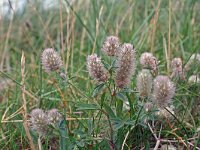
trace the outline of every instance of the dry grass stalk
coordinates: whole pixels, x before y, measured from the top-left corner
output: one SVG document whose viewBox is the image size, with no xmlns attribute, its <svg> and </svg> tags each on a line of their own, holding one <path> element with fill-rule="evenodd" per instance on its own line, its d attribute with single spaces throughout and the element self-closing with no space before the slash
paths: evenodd
<svg viewBox="0 0 200 150">
<path fill-rule="evenodd" d="M 21 89 L 22 91 L 23 107 L 24 111 L 23 112 L 23 124 L 27 137 L 29 141 L 30 147 L 32 150 L 36 150 L 36 148 L 35 147 L 32 139 L 30 133 L 28 126 L 28 121 L 27 108 L 27 104 L 25 94 L 25 59 L 24 52 L 22 52 L 21 61 L 21 73 L 22 79 L 21 83 L 22 85 Z"/>
<path fill-rule="evenodd" d="M 64 55 L 65 57 L 64 52 L 64 46 L 63 33 L 63 22 L 62 9 L 62 4 L 63 6 L 62 0 L 60 0 L 60 38 L 61 52 L 63 59 L 62 57 L 64 63 L 65 62 L 64 58 L 65 60 Z"/>
<path fill-rule="evenodd" d="M 151 53 L 154 53 L 154 46 L 155 36 L 157 24 L 158 19 L 159 15 L 160 7 L 160 0 L 158 0 L 158 2 L 155 14 L 151 21 L 153 25 L 153 30 L 150 37 L 152 38 L 150 38 L 151 40 Z"/>
<path fill-rule="evenodd" d="M 171 0 L 169 0 L 169 11 L 168 26 L 168 52 L 167 67 L 167 71 L 169 75 L 170 70 L 170 66 L 171 52 L 170 43 L 171 45 Z"/>
</svg>

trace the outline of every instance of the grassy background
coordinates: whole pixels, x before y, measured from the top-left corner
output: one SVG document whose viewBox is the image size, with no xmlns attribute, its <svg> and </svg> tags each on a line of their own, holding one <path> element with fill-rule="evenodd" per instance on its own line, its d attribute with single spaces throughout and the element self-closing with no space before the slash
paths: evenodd
<svg viewBox="0 0 200 150">
<path fill-rule="evenodd" d="M 42 10 L 40 4 L 29 2 L 22 16 L 14 14 L 13 19 L 2 18 L 0 24 L 0 73 L 1 77 L 0 86 L 5 87 L 0 90 L 0 116 L 1 120 L 0 127 L 0 149 L 25 149 L 27 146 L 27 139 L 21 122 L 14 122 L 17 120 L 22 120 L 21 112 L 22 102 L 20 85 L 21 79 L 21 69 L 20 62 L 22 51 L 25 51 L 26 63 L 26 74 L 25 83 L 28 93 L 27 98 L 29 110 L 38 106 L 39 102 L 41 108 L 48 109 L 56 107 L 61 110 L 65 110 L 67 106 L 67 111 L 71 117 L 80 117 L 73 114 L 76 111 L 74 107 L 77 102 L 88 102 L 92 103 L 97 100 L 90 98 L 95 85 L 89 77 L 86 68 L 86 56 L 94 52 L 102 56 L 105 61 L 109 59 L 102 54 L 100 48 L 107 35 L 118 35 L 122 42 L 132 43 L 135 47 L 137 51 L 137 60 L 141 53 L 147 51 L 152 52 L 160 61 L 159 69 L 162 74 L 170 74 L 170 69 L 169 65 L 172 58 L 177 57 L 182 57 L 184 65 L 193 53 L 199 52 L 200 38 L 200 1 L 196 0 L 158 0 L 153 1 L 145 0 L 90 0 L 85 1 L 75 1 L 72 5 L 66 1 L 60 6 L 60 9 L 46 10 Z M 48 47 L 52 47 L 59 51 L 65 64 L 64 67 L 71 78 L 72 85 L 68 89 L 56 86 L 54 75 L 50 76 L 45 73 L 41 70 L 40 59 L 41 52 Z M 196 135 L 197 128 L 200 124 L 199 117 L 194 117 L 191 112 L 195 99 L 199 100 L 199 86 L 189 88 L 186 83 L 180 83 L 174 100 L 181 115 L 182 121 L 187 120 L 191 121 L 192 126 L 188 131 L 188 138 Z M 138 128 L 138 138 L 133 136 L 132 141 L 140 143 L 140 139 L 150 135 L 149 132 Z M 186 75 L 199 74 L 200 70 L 198 64 Z M 6 78 L 13 80 L 9 88 L 2 81 Z M 71 122 L 72 125 L 83 124 L 88 127 L 89 121 L 78 121 L 78 123 Z M 180 130 L 177 134 L 184 139 L 185 134 Z M 7 120 L 5 119 L 19 110 L 19 112 Z M 86 112 L 87 117 L 93 116 L 92 112 Z M 164 133 L 166 136 L 171 132 L 169 128 Z M 131 89 L 135 89 L 134 79 Z M 200 139 L 195 139 L 195 143 Z"/>
</svg>

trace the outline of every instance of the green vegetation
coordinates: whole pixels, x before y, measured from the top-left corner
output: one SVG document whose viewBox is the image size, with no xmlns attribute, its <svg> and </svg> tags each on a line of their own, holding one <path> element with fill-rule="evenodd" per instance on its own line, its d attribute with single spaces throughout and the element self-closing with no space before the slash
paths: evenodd
<svg viewBox="0 0 200 150">
<path fill-rule="evenodd" d="M 161 148 L 166 149 L 173 145 L 178 149 L 200 149 L 200 81 L 188 80 L 192 75 L 200 76 L 200 61 L 199 57 L 200 51 L 200 0 L 158 0 L 154 1 L 146 0 L 88 0 L 71 3 L 65 0 L 59 9 L 42 10 L 39 3 L 28 2 L 23 15 L 14 15 L 13 19 L 3 18 L 0 23 L 0 142 L 0 149 L 30 149 L 30 136 L 36 149 L 100 149 L 104 150 L 115 149 L 119 150 Z M 151 52 L 158 60 L 158 69 L 151 72 L 154 79 L 158 74 L 169 76 L 176 88 L 175 95 L 172 99 L 172 106 L 166 107 L 161 110 L 156 107 L 146 109 L 146 102 L 151 102 L 152 97 L 144 98 L 139 97 L 137 87 L 137 75 L 142 69 L 140 62 L 140 57 L 143 52 Z M 115 88 L 116 57 L 109 57 L 100 50 L 106 37 L 111 35 L 118 36 L 122 44 L 127 43 L 133 44 L 135 48 L 136 68 L 130 84 L 127 88 Z M 40 137 L 31 127 L 30 118 L 31 111 L 37 107 L 46 111 L 56 108 L 61 113 L 64 119 L 57 125 L 48 124 L 47 127 L 51 132 Z M 62 58 L 63 64 L 61 72 L 67 75 L 66 79 L 58 72 L 47 73 L 42 69 L 41 54 L 45 48 L 54 48 Z M 90 77 L 86 65 L 87 56 L 94 53 L 98 54 L 104 66 L 109 73 L 109 79 L 105 82 L 98 83 Z M 190 62 L 189 68 L 185 69 L 184 78 L 171 78 L 172 71 L 171 60 L 176 57 L 180 57 L 184 66 Z M 195 59 L 189 59 L 193 55 Z"/>
</svg>

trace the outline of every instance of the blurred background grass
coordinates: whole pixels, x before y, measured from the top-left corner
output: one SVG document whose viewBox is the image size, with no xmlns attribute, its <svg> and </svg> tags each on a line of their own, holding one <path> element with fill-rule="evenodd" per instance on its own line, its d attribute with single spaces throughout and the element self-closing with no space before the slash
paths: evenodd
<svg viewBox="0 0 200 150">
<path fill-rule="evenodd" d="M 198 0 L 109 0 L 95 0 L 69 1 L 57 0 L 57 4 L 52 7 L 48 8 L 47 4 L 41 1 L 26 1 L 24 9 L 19 12 L 15 8 L 13 3 L 7 4 L 11 7 L 9 16 L 1 14 L 0 23 L 0 66 L 2 81 L 7 76 L 15 80 L 11 87 L 0 91 L 0 119 L 8 107 L 10 107 L 8 114 L 16 112 L 21 107 L 21 95 L 19 86 L 16 82 L 20 83 L 21 79 L 20 66 L 20 59 L 23 50 L 25 52 L 26 62 L 26 87 L 33 97 L 43 99 L 43 108 L 49 108 L 59 106 L 60 95 L 52 92 L 48 96 L 48 91 L 56 90 L 48 84 L 52 82 L 47 78 L 47 74 L 43 73 L 43 77 L 41 77 L 40 55 L 43 50 L 48 47 L 54 48 L 60 52 L 65 65 L 64 66 L 69 76 L 74 77 L 73 81 L 76 87 L 69 92 L 68 90 L 64 92 L 65 101 L 71 102 L 84 101 L 82 94 L 87 96 L 91 91 L 94 86 L 89 79 L 86 69 L 86 56 L 94 52 L 103 55 L 100 49 L 103 41 L 109 35 L 117 35 L 124 42 L 132 43 L 135 47 L 137 51 L 137 60 L 141 53 L 146 51 L 153 52 L 156 57 L 162 62 L 159 68 L 163 74 L 169 74 L 169 63 L 173 57 L 182 57 L 184 65 L 192 54 L 200 51 L 200 1 Z M 21 132 L 23 127 L 16 123 L 5 124 L 1 122 L 1 127 L 0 132 L 2 136 L 0 139 L 0 147 L 13 149 L 19 143 L 25 142 L 25 133 Z M 30 109 L 35 106 L 34 98 L 29 98 Z M 190 74 L 199 73 L 199 68 L 197 67 L 192 70 Z M 14 140 L 16 144 L 8 145 Z M 45 79 L 48 82 L 40 82 Z M 17 115 L 15 119 L 21 119 Z M 48 97 L 43 96 L 46 93 Z"/>
</svg>

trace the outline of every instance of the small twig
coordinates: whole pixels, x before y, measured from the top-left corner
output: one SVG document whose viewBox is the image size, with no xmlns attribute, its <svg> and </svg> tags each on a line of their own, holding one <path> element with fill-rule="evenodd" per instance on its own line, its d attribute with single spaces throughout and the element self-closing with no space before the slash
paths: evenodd
<svg viewBox="0 0 200 150">
<path fill-rule="evenodd" d="M 158 150 L 160 143 L 161 142 L 160 139 L 158 139 L 154 148 L 154 150 Z"/>
<path fill-rule="evenodd" d="M 156 31 L 158 19 L 160 10 L 160 2 L 161 4 L 160 0 L 158 0 L 157 9 L 156 7 L 155 14 L 152 20 L 151 20 L 153 25 L 153 29 L 151 35 L 151 39 L 150 37 L 151 41 L 151 53 L 154 53 L 155 52 L 154 48 L 155 38 Z"/>
<path fill-rule="evenodd" d="M 148 126 L 151 132 L 156 140 L 157 141 L 155 146 L 154 149 L 155 150 L 157 150 L 159 147 L 161 141 L 160 137 L 162 129 L 162 124 L 161 126 L 158 137 L 157 136 L 154 132 L 149 123 L 148 122 Z"/>
<path fill-rule="evenodd" d="M 157 136 L 154 132 L 149 123 L 148 122 L 148 126 L 155 139 L 157 140 L 156 144 L 154 148 L 154 150 L 157 150 L 160 144 L 160 142 L 165 142 L 172 143 L 181 142 L 184 146 L 188 147 L 187 146 L 185 142 L 187 142 L 190 146 L 194 147 L 194 146 L 192 143 L 181 139 L 176 140 L 172 140 L 160 139 L 161 132 L 162 128 L 162 124 L 161 126 L 158 137 Z M 197 150 L 200 150 L 200 148 L 199 147 L 195 147 Z M 191 138 L 190 140 L 192 140 Z"/>
<path fill-rule="evenodd" d="M 41 150 L 42 150 L 41 137 L 39 135 L 38 142 L 38 149 Z"/>
<path fill-rule="evenodd" d="M 25 94 L 25 59 L 24 52 L 22 52 L 21 61 L 21 69 L 22 83 L 21 82 L 22 86 L 21 88 L 22 92 L 23 106 L 24 111 L 23 114 L 23 125 L 28 139 L 30 144 L 30 148 L 33 150 L 37 150 L 36 149 L 35 147 L 29 131 L 28 125 L 27 108 L 27 104 Z"/>
<path fill-rule="evenodd" d="M 157 135 L 155 134 L 149 123 L 148 122 L 148 126 L 151 132 L 156 140 L 158 139 Z"/>
<path fill-rule="evenodd" d="M 181 141 L 178 140 L 170 140 L 164 139 L 160 139 L 161 142 L 176 143 Z M 194 147 L 194 145 L 190 142 L 186 142 L 191 146 Z M 195 147 L 197 150 L 200 150 L 200 148 L 199 147 Z M 182 142 L 185 142 L 185 140 L 182 140 Z M 187 146 L 185 144 L 182 145 Z"/>
<path fill-rule="evenodd" d="M 9 123 L 10 121 L 10 123 L 23 122 L 23 120 L 9 120 L 11 121 L 7 120 L 3 120 L 3 121 L 0 122 L 3 123 Z"/>
<path fill-rule="evenodd" d="M 158 137 L 156 144 L 154 148 L 154 150 L 157 150 L 159 147 L 161 140 L 160 138 L 162 129 L 162 123 L 161 125 Z"/>
</svg>

